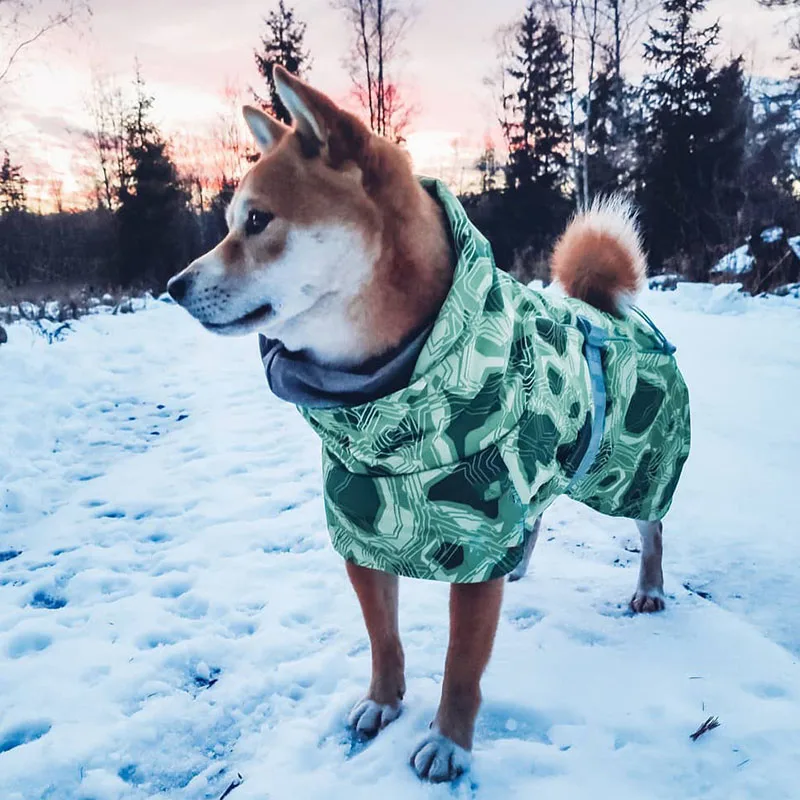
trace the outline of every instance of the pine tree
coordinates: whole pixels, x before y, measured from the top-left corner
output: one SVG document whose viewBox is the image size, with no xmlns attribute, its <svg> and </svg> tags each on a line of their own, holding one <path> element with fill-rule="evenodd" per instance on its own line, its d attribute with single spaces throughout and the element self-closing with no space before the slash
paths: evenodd
<svg viewBox="0 0 800 800">
<path fill-rule="evenodd" d="M 628 110 L 632 104 L 629 100 L 630 90 L 623 82 L 620 87 L 613 63 L 607 62 L 599 72 L 594 83 L 592 110 L 588 136 L 589 148 L 588 156 L 589 166 L 589 196 L 593 197 L 599 194 L 606 194 L 621 190 L 630 180 L 635 163 L 634 140 L 630 133 Z M 585 111 L 585 100 L 582 104 Z"/>
<path fill-rule="evenodd" d="M 739 57 L 722 67 L 712 78 L 712 97 L 708 113 L 705 119 L 705 130 L 699 150 L 702 170 L 700 186 L 707 200 L 700 217 L 700 233 L 711 246 L 727 244 L 737 238 L 737 218 L 744 201 L 743 175 L 748 127 L 751 116 L 751 102 L 748 96 L 743 59 Z"/>
<path fill-rule="evenodd" d="M 567 164 L 568 127 L 564 117 L 564 101 L 568 88 L 569 65 L 560 32 L 551 22 L 544 22 L 537 16 L 535 3 L 531 2 L 527 8 L 516 37 L 516 51 L 512 54 L 513 62 L 506 72 L 515 91 L 503 99 L 508 115 L 505 132 L 509 147 L 507 174 L 507 186 L 516 189 L 530 188 L 534 183 L 541 192 L 561 189 Z"/>
<path fill-rule="evenodd" d="M 256 95 L 257 99 L 266 111 L 287 124 L 291 124 L 291 116 L 278 95 L 273 73 L 275 65 L 279 64 L 293 74 L 301 76 L 310 66 L 309 52 L 303 47 L 307 25 L 296 18 L 294 9 L 286 6 L 284 0 L 279 0 L 277 9 L 271 11 L 265 19 L 267 30 L 261 41 L 261 51 L 254 51 L 255 61 L 259 72 L 266 81 L 270 98 L 266 100 Z"/>
<path fill-rule="evenodd" d="M 120 262 L 119 281 L 122 285 L 141 284 L 162 290 L 169 277 L 188 262 L 197 233 L 191 223 L 187 194 L 182 187 L 175 165 L 170 157 L 168 146 L 150 117 L 154 101 L 137 70 L 136 86 L 137 96 L 135 106 L 129 114 L 126 127 L 127 147 L 126 180 L 121 189 L 117 214 L 119 235 Z"/>
<path fill-rule="evenodd" d="M 719 39 L 720 27 L 718 22 L 702 29 L 693 27 L 697 16 L 705 10 L 708 0 L 662 0 L 663 28 L 650 27 L 650 40 L 645 45 L 645 58 L 655 73 L 648 81 L 647 96 L 653 111 L 653 122 L 669 125 L 689 122 L 706 112 L 711 98 L 710 84 L 713 72 L 711 54 Z"/>
<path fill-rule="evenodd" d="M 503 128 L 508 150 L 506 170 L 506 188 L 499 206 L 499 218 L 492 222 L 490 234 L 493 246 L 508 268 L 513 268 L 523 278 L 539 276 L 540 257 L 564 223 L 570 207 L 566 192 L 568 177 L 567 165 L 570 137 L 566 103 L 568 95 L 570 68 L 562 37 L 557 27 L 537 13 L 537 1 L 531 0 L 517 28 L 504 73 Z"/>
<path fill-rule="evenodd" d="M 476 170 L 480 173 L 481 179 L 481 194 L 494 191 L 496 187 L 497 173 L 501 170 L 497 162 L 495 145 L 493 140 L 487 136 L 484 142 L 484 148 L 474 165 Z"/>
<path fill-rule="evenodd" d="M 23 176 L 21 166 L 12 164 L 9 151 L 5 150 L 0 172 L 0 214 L 7 214 L 26 210 L 26 198 L 25 187 L 28 180 Z"/>
<path fill-rule="evenodd" d="M 797 151 L 797 144 L 800 139 L 800 121 L 795 94 L 800 94 L 800 84 L 796 87 L 790 84 L 785 89 L 763 93 L 754 104 L 749 125 L 743 181 L 746 197 L 743 216 L 743 224 L 746 231 L 756 233 L 771 225 L 779 225 L 791 232 L 800 231 L 800 201 L 795 188 L 800 182 L 800 155 Z"/>
<path fill-rule="evenodd" d="M 696 25 L 697 18 L 705 9 L 708 0 L 663 0 L 661 27 L 650 27 L 650 40 L 645 47 L 645 56 L 654 72 L 645 85 L 644 98 L 647 115 L 641 146 L 640 200 L 644 211 L 650 249 L 656 264 L 679 254 L 687 260 L 690 276 L 697 279 L 705 278 L 723 237 L 719 219 L 721 207 L 735 215 L 736 203 L 742 200 L 735 187 L 740 178 L 743 159 L 744 88 L 739 60 L 716 74 L 710 57 L 719 37 L 719 24 L 701 28 Z"/>
<path fill-rule="evenodd" d="M 29 279 L 31 270 L 31 248 L 32 242 L 28 225 L 32 218 L 26 212 L 25 188 L 27 181 L 23 176 L 21 166 L 12 163 L 9 152 L 5 149 L 0 171 L 0 285 L 20 286 Z"/>
</svg>

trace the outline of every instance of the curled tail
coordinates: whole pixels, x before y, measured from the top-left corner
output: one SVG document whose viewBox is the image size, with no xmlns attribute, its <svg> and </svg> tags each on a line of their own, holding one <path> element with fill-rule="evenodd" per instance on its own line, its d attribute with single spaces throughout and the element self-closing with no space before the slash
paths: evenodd
<svg viewBox="0 0 800 800">
<path fill-rule="evenodd" d="M 560 283 L 569 296 L 582 300 L 603 311 L 621 316 L 642 288 L 646 275 L 646 261 L 633 205 L 619 195 L 596 199 L 590 209 L 577 215 L 570 223 L 555 247 L 551 263 L 551 276 Z"/>
</svg>

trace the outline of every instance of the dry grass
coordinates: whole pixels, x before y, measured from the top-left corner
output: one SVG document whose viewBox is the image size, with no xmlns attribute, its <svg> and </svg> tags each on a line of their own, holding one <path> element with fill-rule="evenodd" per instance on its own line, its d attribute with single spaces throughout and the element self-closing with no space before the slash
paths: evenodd
<svg viewBox="0 0 800 800">
<path fill-rule="evenodd" d="M 138 295 L 115 287 L 105 287 L 81 284 L 48 283 L 50 284 L 32 284 L 19 288 L 4 288 L 0 286 L 0 323 L 10 323 L 18 320 L 64 322 L 79 318 L 98 308 L 114 309 L 114 313 L 128 313 L 132 311 L 131 297 Z"/>
</svg>

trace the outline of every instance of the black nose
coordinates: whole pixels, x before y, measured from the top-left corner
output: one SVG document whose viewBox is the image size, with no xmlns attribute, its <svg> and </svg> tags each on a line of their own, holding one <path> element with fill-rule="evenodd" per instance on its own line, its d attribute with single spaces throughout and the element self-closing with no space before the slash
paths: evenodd
<svg viewBox="0 0 800 800">
<path fill-rule="evenodd" d="M 183 300 L 188 290 L 190 281 L 188 277 L 184 276 L 175 276 L 168 282 L 167 287 L 168 292 L 175 301 L 179 303 Z"/>
</svg>

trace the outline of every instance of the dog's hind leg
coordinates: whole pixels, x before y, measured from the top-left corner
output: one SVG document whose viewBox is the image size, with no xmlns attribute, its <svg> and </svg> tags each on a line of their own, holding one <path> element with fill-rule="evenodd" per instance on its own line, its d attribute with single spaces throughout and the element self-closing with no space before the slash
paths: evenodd
<svg viewBox="0 0 800 800">
<path fill-rule="evenodd" d="M 543 515 L 539 515 L 534 522 L 531 530 L 525 543 L 523 558 L 517 566 L 509 575 L 509 581 L 512 582 L 518 581 L 526 575 L 532 555 L 538 539 Z"/>
<path fill-rule="evenodd" d="M 661 611 L 665 608 L 665 603 L 662 564 L 662 556 L 663 546 L 662 542 L 663 526 L 660 521 L 636 521 L 641 539 L 641 556 L 639 576 L 636 592 L 630 602 L 630 608 L 635 613 L 649 613 Z"/>
<path fill-rule="evenodd" d="M 404 656 L 398 628 L 398 610 L 399 582 L 397 577 L 386 573 L 358 566 L 346 561 L 347 572 L 359 600 L 370 640 L 372 663 L 372 676 L 368 694 L 351 711 L 348 718 L 348 724 L 356 733 L 365 738 L 371 738 L 399 716 L 402 710 L 402 699 L 405 693 Z"/>
</svg>

